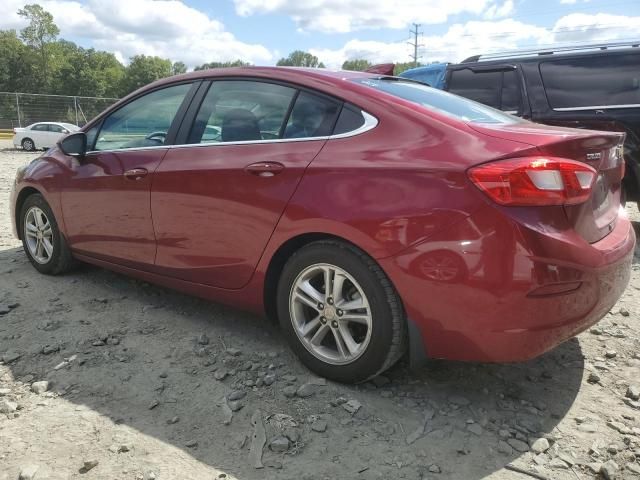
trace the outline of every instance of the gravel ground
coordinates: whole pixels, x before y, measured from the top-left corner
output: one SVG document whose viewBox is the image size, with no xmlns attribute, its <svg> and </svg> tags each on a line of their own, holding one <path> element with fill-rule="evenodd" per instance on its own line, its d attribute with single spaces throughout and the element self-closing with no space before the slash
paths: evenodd
<svg viewBox="0 0 640 480">
<path fill-rule="evenodd" d="M 292 356 L 277 329 L 260 318 L 88 266 L 60 278 L 40 275 L 31 267 L 9 229 L 8 194 L 15 170 L 35 155 L 11 149 L 10 141 L 0 141 L 0 384 L 0 479 L 318 479 L 586 479 L 597 478 L 640 479 L 640 375 L 639 304 L 640 268 L 636 258 L 630 284 L 622 299 L 596 327 L 536 360 L 524 364 L 494 365 L 434 361 L 419 372 L 410 372 L 402 363 L 367 385 L 343 386 L 314 377 Z M 534 477 L 507 469 L 512 466 L 540 476 Z M 627 211 L 639 223 L 638 210 L 631 205 Z"/>
</svg>

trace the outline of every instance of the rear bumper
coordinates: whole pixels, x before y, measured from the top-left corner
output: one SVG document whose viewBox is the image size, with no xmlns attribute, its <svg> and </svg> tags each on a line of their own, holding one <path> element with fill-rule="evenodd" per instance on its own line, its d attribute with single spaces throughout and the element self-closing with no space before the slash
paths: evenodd
<svg viewBox="0 0 640 480">
<path fill-rule="evenodd" d="M 571 230 L 540 230 L 540 224 L 523 225 L 489 207 L 480 211 L 434 238 L 417 245 L 395 256 L 380 261 L 403 300 L 407 314 L 414 324 L 414 335 L 420 336 L 428 357 L 458 360 L 495 362 L 522 361 L 538 356 L 593 325 L 603 317 L 617 301 L 628 284 L 635 243 L 634 230 L 621 208 L 615 229 L 598 243 L 588 244 Z M 433 275 L 434 255 L 446 259 L 447 269 Z M 464 238 L 472 231 L 477 233 L 477 238 Z"/>
</svg>

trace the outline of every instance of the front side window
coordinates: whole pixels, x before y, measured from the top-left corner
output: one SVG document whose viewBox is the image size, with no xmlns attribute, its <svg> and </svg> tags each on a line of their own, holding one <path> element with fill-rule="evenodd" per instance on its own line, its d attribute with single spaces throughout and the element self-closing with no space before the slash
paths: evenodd
<svg viewBox="0 0 640 480">
<path fill-rule="evenodd" d="M 62 127 L 58 125 L 54 125 L 53 124 L 49 125 L 49 131 L 57 133 L 64 133 L 65 131 L 66 130 Z"/>
<path fill-rule="evenodd" d="M 487 106 L 453 94 L 418 83 L 386 78 L 360 78 L 355 81 L 371 88 L 420 105 L 427 109 L 436 111 L 465 122 L 511 124 L 521 122 L 522 120 Z"/>
<path fill-rule="evenodd" d="M 192 84 L 180 84 L 151 92 L 134 100 L 112 113 L 104 119 L 101 129 L 95 142 L 94 150 L 106 150 L 136 148 L 165 145 L 168 132 L 178 110 Z"/>
<path fill-rule="evenodd" d="M 520 81 L 517 70 L 509 70 L 503 72 L 501 99 L 501 105 L 500 110 L 508 112 L 517 113 L 521 111 L 522 107 L 522 97 Z"/>
<path fill-rule="evenodd" d="M 475 72 L 469 69 L 458 70 L 452 71 L 448 90 L 452 93 L 459 95 L 495 108 L 500 108 L 500 88 L 502 72 Z"/>
<path fill-rule="evenodd" d="M 552 109 L 565 109 L 612 106 L 621 105 L 640 105 L 640 54 L 627 54 L 625 55 L 610 55 L 594 57 L 560 59 L 541 63 L 540 70 L 548 99 Z"/>
<path fill-rule="evenodd" d="M 214 81 L 204 99 L 190 132 L 187 143 L 192 144 L 267 140 L 280 138 L 284 123 L 297 89 L 280 85 L 255 81 Z"/>
</svg>

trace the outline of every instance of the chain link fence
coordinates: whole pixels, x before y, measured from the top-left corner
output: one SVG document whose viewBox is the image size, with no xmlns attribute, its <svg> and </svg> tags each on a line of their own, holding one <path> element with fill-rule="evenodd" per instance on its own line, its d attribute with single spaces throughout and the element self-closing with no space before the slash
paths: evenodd
<svg viewBox="0 0 640 480">
<path fill-rule="evenodd" d="M 53 95 L 0 92 L 0 130 L 27 126 L 36 122 L 46 121 L 53 122 L 66 122 L 82 126 L 105 109 L 117 101 L 119 99 L 113 98 Z"/>
</svg>

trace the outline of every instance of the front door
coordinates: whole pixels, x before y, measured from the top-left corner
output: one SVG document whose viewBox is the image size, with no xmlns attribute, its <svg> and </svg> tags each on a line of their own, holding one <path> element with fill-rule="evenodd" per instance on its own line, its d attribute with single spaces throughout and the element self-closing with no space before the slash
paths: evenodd
<svg viewBox="0 0 640 480">
<path fill-rule="evenodd" d="M 151 205 L 158 246 L 156 264 L 159 273 L 198 283 L 233 289 L 242 287 L 250 280 L 262 253 L 289 199 L 294 192 L 306 168 L 323 146 L 335 123 L 340 104 L 322 96 L 299 91 L 292 87 L 257 81 L 227 80 L 213 82 L 193 123 L 186 145 L 178 146 L 170 150 L 156 172 L 152 186 Z"/>
<path fill-rule="evenodd" d="M 153 91 L 135 99 L 110 114 L 99 124 L 87 132 L 89 153 L 80 161 L 73 159 L 71 168 L 67 175 L 61 197 L 64 221 L 69 243 L 73 251 L 119 263 L 152 265 L 155 258 L 156 245 L 150 210 L 150 187 L 153 174 L 168 150 L 166 143 L 177 113 L 192 84 L 180 84 Z"/>
</svg>

